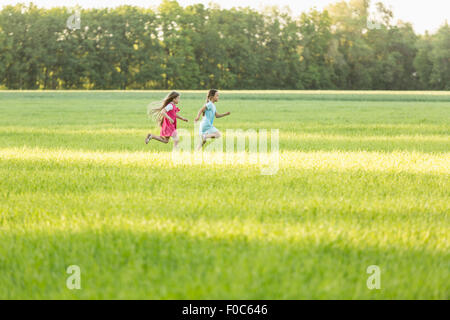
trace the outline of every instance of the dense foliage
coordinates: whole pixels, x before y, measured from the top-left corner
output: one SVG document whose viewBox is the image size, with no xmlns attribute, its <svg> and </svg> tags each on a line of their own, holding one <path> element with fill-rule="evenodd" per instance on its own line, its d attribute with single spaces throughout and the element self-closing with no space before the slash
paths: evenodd
<svg viewBox="0 0 450 320">
<path fill-rule="evenodd" d="M 175 1 L 165 0 L 155 9 L 127 6 L 105 9 L 82 9 L 80 13 L 81 23 L 79 29 L 69 29 L 66 22 L 73 12 L 67 7 L 45 9 L 32 5 L 4 6 L 0 12 L 0 88 L 21 89 L 201 89 L 213 87 L 224 89 L 335 89 L 450 90 L 450 27 L 446 23 L 434 34 L 416 35 L 410 23 L 393 23 L 393 13 L 380 4 L 377 8 L 381 23 L 374 26 L 369 19 L 369 0 L 340 1 L 321 11 L 314 9 L 300 15 L 275 8 L 258 11 L 248 8 L 221 9 L 217 4 L 206 7 L 201 4 L 182 7 Z"/>
</svg>

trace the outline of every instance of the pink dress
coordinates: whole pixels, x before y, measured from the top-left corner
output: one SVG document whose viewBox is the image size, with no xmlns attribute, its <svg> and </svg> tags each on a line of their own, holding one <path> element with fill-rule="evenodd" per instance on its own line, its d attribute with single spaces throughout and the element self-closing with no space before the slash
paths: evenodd
<svg viewBox="0 0 450 320">
<path fill-rule="evenodd" d="M 168 119 L 164 117 L 161 129 L 160 136 L 166 137 L 170 137 L 174 135 L 174 133 L 176 133 L 177 124 L 176 113 L 180 111 L 180 110 L 175 104 L 171 103 L 170 104 L 172 105 L 172 109 L 168 111 L 166 111 L 168 115 L 174 122 L 173 124 L 170 123 Z"/>
</svg>

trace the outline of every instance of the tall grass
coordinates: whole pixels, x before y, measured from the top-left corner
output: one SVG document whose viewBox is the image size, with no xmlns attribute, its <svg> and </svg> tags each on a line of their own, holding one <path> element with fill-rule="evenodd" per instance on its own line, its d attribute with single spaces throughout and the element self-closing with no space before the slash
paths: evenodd
<svg viewBox="0 0 450 320">
<path fill-rule="evenodd" d="M 280 168 L 274 176 L 262 176 L 258 166 L 234 163 L 184 165 L 171 162 L 171 144 L 143 143 L 145 134 L 155 128 L 145 116 L 147 101 L 164 97 L 164 92 L 0 92 L 0 292 L 0 298 L 87 299 L 91 298 L 184 299 L 387 299 L 448 299 L 450 288 L 448 280 L 449 260 L 449 138 L 450 100 L 448 95 L 421 94 L 422 100 L 410 100 L 411 94 L 385 93 L 341 94 L 273 93 L 222 93 L 218 111 L 232 111 L 231 117 L 215 120 L 218 129 L 280 129 Z M 179 124 L 193 133 L 192 119 L 203 101 L 203 93 L 182 92 L 180 110 L 192 122 Z M 81 290 L 68 290 L 66 269 L 70 264 L 81 267 Z M 381 270 L 381 290 L 369 290 L 366 285 L 369 265 L 378 265 Z"/>
</svg>

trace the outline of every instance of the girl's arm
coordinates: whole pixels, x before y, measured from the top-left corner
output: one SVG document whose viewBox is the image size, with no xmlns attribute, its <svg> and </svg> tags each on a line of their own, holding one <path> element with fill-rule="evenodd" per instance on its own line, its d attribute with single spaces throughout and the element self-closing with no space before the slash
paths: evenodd
<svg viewBox="0 0 450 320">
<path fill-rule="evenodd" d="M 162 108 L 161 113 L 163 116 L 164 117 L 169 120 L 169 121 L 172 125 L 174 122 L 168 115 L 165 109 L 163 109 Z"/>
<path fill-rule="evenodd" d="M 176 118 L 186 122 L 188 122 L 188 119 L 182 117 L 178 115 L 176 115 Z"/>
<path fill-rule="evenodd" d="M 215 115 L 216 118 L 219 118 L 224 117 L 230 115 L 230 112 L 227 112 L 223 114 L 220 114 L 216 112 Z"/>
<path fill-rule="evenodd" d="M 197 116 L 194 121 L 197 122 L 200 118 L 200 117 L 206 109 L 206 105 L 202 107 L 198 112 Z"/>
</svg>

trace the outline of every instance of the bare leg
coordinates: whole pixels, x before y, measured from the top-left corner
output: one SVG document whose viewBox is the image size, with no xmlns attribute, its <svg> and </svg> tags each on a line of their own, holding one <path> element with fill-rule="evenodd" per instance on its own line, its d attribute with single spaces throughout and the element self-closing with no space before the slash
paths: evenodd
<svg viewBox="0 0 450 320">
<path fill-rule="evenodd" d="M 201 150 L 202 148 L 206 143 L 206 134 L 202 134 L 201 136 L 201 140 L 198 145 L 197 148 L 197 150 Z"/>
<path fill-rule="evenodd" d="M 221 134 L 219 131 L 217 132 L 205 135 L 205 139 L 206 137 L 205 141 L 207 139 L 209 138 L 213 139 L 222 137 L 221 136 Z"/>
<path fill-rule="evenodd" d="M 201 141 L 199 143 L 197 147 L 197 150 L 201 150 L 203 145 L 206 143 L 206 140 L 203 140 L 203 134 L 201 137 Z"/>
<path fill-rule="evenodd" d="M 169 141 L 170 137 L 155 136 L 153 135 L 152 134 L 151 139 L 153 139 L 159 141 L 163 143 L 166 143 L 166 145 Z"/>
<path fill-rule="evenodd" d="M 177 148 L 179 142 L 179 138 L 177 133 L 176 133 L 172 136 L 174 143 L 174 149 L 178 149 Z"/>
<path fill-rule="evenodd" d="M 152 134 L 150 133 L 146 136 L 145 143 L 146 144 L 150 143 L 149 142 L 152 138 Z"/>
<path fill-rule="evenodd" d="M 199 143 L 198 150 L 200 150 L 206 143 L 208 138 L 209 139 L 216 139 L 221 137 L 221 134 L 218 130 L 217 132 L 209 134 L 206 134 L 202 135 L 202 141 L 200 145 Z"/>
</svg>

